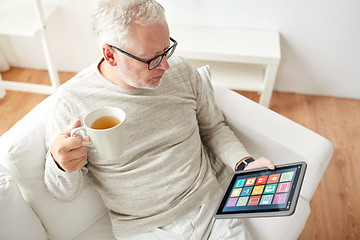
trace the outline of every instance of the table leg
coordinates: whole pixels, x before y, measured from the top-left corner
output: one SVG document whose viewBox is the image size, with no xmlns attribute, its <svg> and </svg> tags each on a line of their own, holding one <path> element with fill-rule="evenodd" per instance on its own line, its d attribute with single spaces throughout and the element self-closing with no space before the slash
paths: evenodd
<svg viewBox="0 0 360 240">
<path fill-rule="evenodd" d="M 261 94 L 259 103 L 264 106 L 267 107 L 269 107 L 271 99 L 275 81 L 278 65 L 268 65 L 266 68 L 264 76 L 264 85 L 262 94 Z"/>
<path fill-rule="evenodd" d="M 6 93 L 6 92 L 5 88 L 2 88 L 1 85 L 2 81 L 1 72 L 0 75 L 0 99 L 3 99 L 5 97 Z"/>
</svg>

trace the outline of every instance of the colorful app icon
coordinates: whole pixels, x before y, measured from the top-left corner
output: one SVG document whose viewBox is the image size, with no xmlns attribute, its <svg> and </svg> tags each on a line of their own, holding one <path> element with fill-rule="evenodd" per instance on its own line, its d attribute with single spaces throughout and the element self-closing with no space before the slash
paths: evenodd
<svg viewBox="0 0 360 240">
<path fill-rule="evenodd" d="M 282 204 L 286 203 L 288 193 L 287 195 L 287 193 L 284 193 L 280 194 L 275 194 L 274 201 L 273 199 L 273 204 Z"/>
<path fill-rule="evenodd" d="M 241 196 L 249 196 L 251 194 L 253 187 L 245 187 L 242 189 Z"/>
<path fill-rule="evenodd" d="M 269 184 L 272 183 L 277 183 L 279 180 L 280 174 L 273 174 L 275 175 L 270 175 L 267 183 Z"/>
<path fill-rule="evenodd" d="M 275 193 L 277 185 L 278 184 L 270 184 L 266 185 L 266 186 L 264 190 L 264 194 L 266 194 Z"/>
<path fill-rule="evenodd" d="M 258 177 L 255 185 L 262 185 L 266 184 L 266 183 L 268 176 L 268 175 L 264 176 L 260 176 Z"/>
<path fill-rule="evenodd" d="M 238 198 L 229 198 L 228 203 L 227 201 L 226 207 L 234 207 L 236 205 Z"/>
<path fill-rule="evenodd" d="M 277 193 L 284 192 L 288 192 L 290 188 L 291 182 L 285 182 L 283 183 L 279 183 L 278 188 L 277 186 L 277 191 L 276 191 Z"/>
<path fill-rule="evenodd" d="M 272 201 L 274 195 L 272 194 L 268 195 L 263 195 L 260 202 L 260 205 L 270 205 Z"/>
<path fill-rule="evenodd" d="M 260 197 L 262 196 L 253 196 L 251 197 L 250 198 L 248 204 L 248 206 L 258 205 L 258 204 L 260 200 Z"/>
<path fill-rule="evenodd" d="M 282 182 L 291 181 L 293 177 L 294 173 L 293 171 L 289 172 L 286 172 L 281 175 L 280 182 Z"/>
<path fill-rule="evenodd" d="M 237 206 L 246 206 L 247 202 L 249 198 L 250 197 L 240 197 L 236 205 Z"/>
<path fill-rule="evenodd" d="M 241 180 L 237 180 L 234 187 L 237 188 L 242 188 L 244 186 L 246 179 L 239 179 Z"/>
<path fill-rule="evenodd" d="M 240 195 L 242 188 L 235 188 L 235 190 L 234 188 L 230 197 L 238 197 Z"/>
<path fill-rule="evenodd" d="M 257 195 L 262 194 L 263 190 L 265 185 L 260 185 L 262 186 L 255 186 L 252 192 L 252 195 Z"/>
<path fill-rule="evenodd" d="M 255 184 L 256 177 L 252 178 L 248 178 L 245 184 L 245 186 L 251 186 Z"/>
</svg>

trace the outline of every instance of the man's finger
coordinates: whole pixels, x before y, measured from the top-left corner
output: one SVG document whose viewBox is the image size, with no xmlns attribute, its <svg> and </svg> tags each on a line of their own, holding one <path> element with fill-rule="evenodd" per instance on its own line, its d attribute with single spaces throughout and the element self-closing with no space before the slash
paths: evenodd
<svg viewBox="0 0 360 240">
<path fill-rule="evenodd" d="M 64 128 L 62 132 L 62 134 L 64 134 L 68 136 L 69 138 L 70 136 L 70 134 L 71 130 L 77 127 L 81 126 L 81 121 L 79 120 L 74 121 L 73 123 L 71 123 Z"/>
<path fill-rule="evenodd" d="M 67 172 L 71 172 L 81 169 L 85 164 L 86 166 L 87 161 L 87 157 L 86 156 L 76 159 L 72 160 L 71 163 L 74 164 L 71 168 L 68 168 Z"/>
<path fill-rule="evenodd" d="M 68 155 L 69 159 L 73 159 L 71 160 L 69 161 L 73 161 L 80 158 L 85 158 L 83 157 L 87 158 L 88 147 L 80 146 L 82 147 L 73 150 L 68 153 Z"/>
<path fill-rule="evenodd" d="M 268 169 L 274 170 L 275 168 L 274 164 L 268 159 L 264 157 L 261 157 L 257 160 L 260 161 L 261 161 L 262 166 L 265 167 L 270 168 Z"/>
<path fill-rule="evenodd" d="M 63 149 L 69 152 L 82 147 L 82 145 L 83 141 L 84 141 L 82 136 L 80 135 L 75 135 L 72 137 L 68 137 L 61 140 L 62 142 L 61 144 Z"/>
</svg>

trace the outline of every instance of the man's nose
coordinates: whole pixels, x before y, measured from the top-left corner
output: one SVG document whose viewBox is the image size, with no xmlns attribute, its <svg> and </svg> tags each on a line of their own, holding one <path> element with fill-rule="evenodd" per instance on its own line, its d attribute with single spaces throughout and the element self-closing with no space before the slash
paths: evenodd
<svg viewBox="0 0 360 240">
<path fill-rule="evenodd" d="M 166 57 L 164 56 L 161 61 L 160 64 L 155 68 L 166 70 L 169 68 L 169 65 Z"/>
</svg>

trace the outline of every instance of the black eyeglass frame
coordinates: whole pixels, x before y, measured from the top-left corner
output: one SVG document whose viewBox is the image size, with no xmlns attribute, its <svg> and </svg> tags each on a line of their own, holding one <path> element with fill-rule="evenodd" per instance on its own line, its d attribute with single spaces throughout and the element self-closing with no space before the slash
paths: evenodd
<svg viewBox="0 0 360 240">
<path fill-rule="evenodd" d="M 160 55 L 156 56 L 153 58 L 149 60 L 145 60 L 129 53 L 115 46 L 108 44 L 109 46 L 126 55 L 130 57 L 146 64 L 147 64 L 148 68 L 148 70 L 151 70 L 157 67 L 161 62 L 165 55 L 167 59 L 170 58 L 175 50 L 178 43 L 177 41 L 170 37 L 170 41 L 174 42 L 172 43 L 174 44 L 167 49 Z M 159 58 L 161 59 L 157 61 L 154 66 L 150 67 L 150 63 L 157 58 Z M 172 51 L 170 55 L 168 56 L 166 56 L 170 51 Z"/>
</svg>

